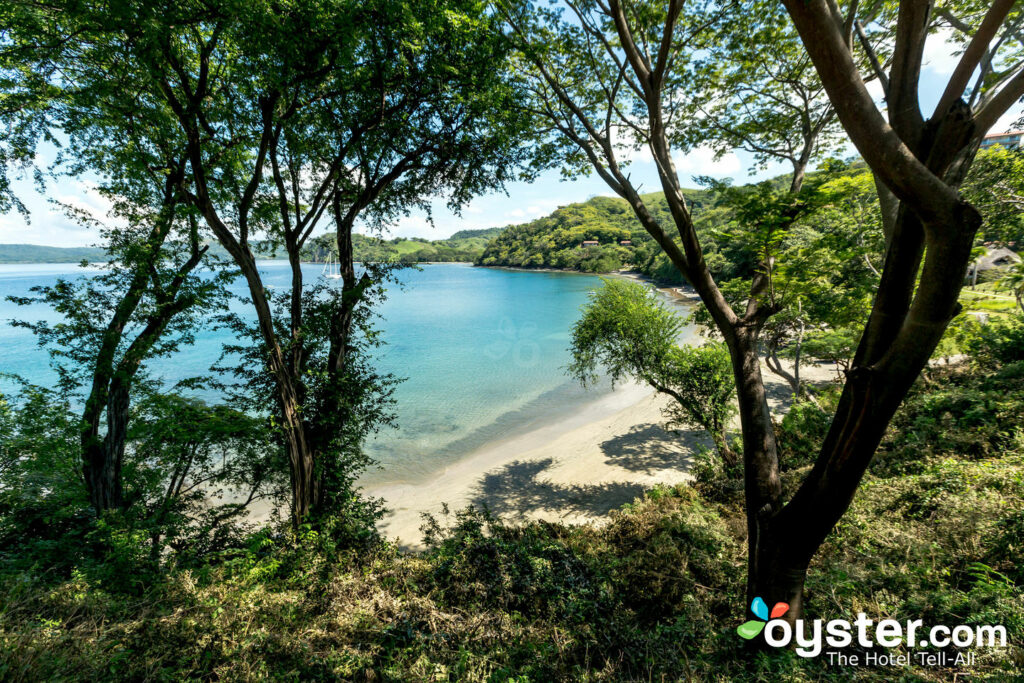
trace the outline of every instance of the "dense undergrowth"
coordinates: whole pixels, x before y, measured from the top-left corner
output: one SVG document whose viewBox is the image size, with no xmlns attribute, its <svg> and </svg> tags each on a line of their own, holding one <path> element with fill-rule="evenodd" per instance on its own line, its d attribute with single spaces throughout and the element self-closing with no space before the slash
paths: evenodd
<svg viewBox="0 0 1024 683">
<path fill-rule="evenodd" d="M 830 666 L 825 657 L 807 659 L 785 650 L 750 652 L 735 631 L 744 619 L 745 531 L 739 487 L 710 460 L 695 468 L 695 485 L 656 489 L 611 516 L 606 526 L 506 525 L 477 510 L 465 510 L 425 525 L 431 551 L 410 556 L 382 542 L 369 552 L 346 550 L 328 534 L 306 533 L 297 544 L 267 529 L 250 536 L 245 547 L 150 578 L 143 587 L 129 581 L 131 567 L 119 567 L 124 583 L 74 570 L 63 579 L 41 569 L 4 569 L 0 597 L 0 680 L 477 680 L 481 681 L 648 680 L 743 681 L 947 680 L 967 674 L 970 680 L 1017 680 L 1024 675 L 1024 571 L 1019 561 L 1024 537 L 1024 362 L 1006 356 L 928 370 L 901 410 L 850 509 L 811 565 L 807 588 L 807 618 L 848 618 L 861 610 L 874 619 L 922 619 L 926 625 L 1002 624 L 1009 634 L 1010 648 L 977 650 L 974 664 L 965 668 L 906 666 L 854 669 Z M 791 491 L 805 473 L 828 417 L 810 404 L 800 404 L 781 423 L 784 486 Z"/>
</svg>

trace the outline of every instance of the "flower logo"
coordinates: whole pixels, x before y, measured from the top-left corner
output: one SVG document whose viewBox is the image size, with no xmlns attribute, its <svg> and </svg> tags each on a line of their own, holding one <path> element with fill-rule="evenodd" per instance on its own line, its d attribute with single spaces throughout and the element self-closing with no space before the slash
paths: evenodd
<svg viewBox="0 0 1024 683">
<path fill-rule="evenodd" d="M 789 605 L 783 602 L 779 602 L 774 605 L 769 615 L 768 607 L 761 597 L 755 597 L 750 606 L 751 611 L 758 619 L 749 620 L 739 626 L 737 631 L 741 637 L 748 640 L 752 639 L 761 633 L 769 619 L 774 619 L 783 616 L 789 609 Z"/>
</svg>

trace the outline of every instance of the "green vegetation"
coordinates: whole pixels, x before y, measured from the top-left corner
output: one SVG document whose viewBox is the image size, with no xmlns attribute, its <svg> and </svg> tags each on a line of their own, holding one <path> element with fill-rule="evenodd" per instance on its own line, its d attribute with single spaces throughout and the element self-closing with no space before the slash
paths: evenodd
<svg viewBox="0 0 1024 683">
<path fill-rule="evenodd" d="M 82 261 L 101 262 L 106 260 L 106 250 L 98 247 L 79 247 L 73 248 L 51 247 L 28 244 L 0 244 L 0 263 L 78 263 Z"/>
<path fill-rule="evenodd" d="M 1012 680 L 1024 677 L 1024 578 L 1019 565 L 1024 519 L 1024 329 L 1021 270 L 991 270 L 979 288 L 964 293 L 964 276 L 983 242 L 1020 242 L 1024 153 L 1000 148 L 976 156 L 984 135 L 1024 93 L 1024 7 L 1012 2 L 880 3 L 746 0 L 737 3 L 424 0 L 110 0 L 28 0 L 0 5 L 0 211 L 26 211 L 11 182 L 16 176 L 97 177 L 115 228 L 67 205 L 68 214 L 101 232 L 110 267 L 94 278 L 38 288 L 17 303 L 42 301 L 59 314 L 49 321 L 21 321 L 50 352 L 59 378 L 54 388 L 27 385 L 0 401 L 0 679 L 581 680 L 939 680 L 955 676 Z M 359 489 L 367 437 L 392 418 L 394 377 L 376 371 L 373 319 L 394 268 L 407 261 L 469 259 L 483 264 L 605 272 L 628 266 L 659 280 L 691 283 L 704 306 L 695 315 L 720 342 L 683 350 L 675 345 L 682 324 L 642 286 L 613 281 L 594 296 L 574 330 L 572 375 L 588 383 L 599 370 L 640 379 L 676 399 L 669 416 L 709 431 L 722 457 L 695 456 L 693 486 L 657 487 L 601 525 L 507 524 L 472 508 L 425 524 L 426 554 L 404 554 L 378 535 L 384 505 Z M 783 627 L 853 615 L 1006 628 L 1009 648 L 979 648 L 967 664 L 847 670 L 736 631 L 754 600 L 784 604 Z M 375 240 L 354 232 L 356 225 L 379 229 L 441 200 L 452 208 L 555 167 L 567 178 L 595 172 L 612 192 L 505 231 L 466 231 L 446 240 Z M 146 374 L 147 362 L 191 342 L 206 323 L 232 331 L 218 375 L 167 386 Z M 787 175 L 743 188 L 701 177 L 692 191 L 676 171 L 679 154 L 706 149 L 752 153 L 756 164 L 786 163 Z M 941 93 L 921 76 L 927 40 L 941 34 L 959 59 Z M 806 356 L 836 361 L 845 371 L 839 386 L 806 389 L 798 369 Z M 771 413 L 760 361 L 792 387 L 793 407 L 782 419 Z M 290 285 L 269 288 L 256 259 L 271 252 L 288 258 Z M 339 285 L 303 283 L 303 259 L 337 260 Z M 651 156 L 660 192 L 642 194 L 629 165 L 640 149 Z M 242 275 L 250 318 L 228 306 L 225 280 Z M 187 399 L 188 389 L 219 388 L 222 404 Z M 864 158 L 851 164 L 826 158 L 849 142 Z M 44 169 L 39 145 L 60 142 L 60 154 Z M 742 438 L 730 444 L 726 430 L 735 408 Z M 936 368 L 931 359 L 956 353 L 965 358 Z"/>
<path fill-rule="evenodd" d="M 390 240 L 357 234 L 353 235 L 354 260 L 359 263 L 397 260 L 406 263 L 439 262 L 475 262 L 480 258 L 491 239 L 505 228 L 487 228 L 489 229 L 459 231 L 447 239 L 429 240 L 422 238 L 395 238 Z M 0 244 L 0 263 L 18 264 L 37 263 L 78 263 L 85 261 L 96 263 L 104 262 L 110 257 L 103 247 L 50 247 L 27 244 Z M 302 253 L 303 261 L 322 263 L 332 256 L 337 260 L 337 247 L 330 236 L 324 235 L 314 239 Z M 271 245 L 254 245 L 254 251 L 259 258 L 280 258 L 282 254 Z M 209 244 L 209 254 L 228 259 L 230 254 L 218 244 Z"/>
<path fill-rule="evenodd" d="M 618 280 L 605 280 L 601 288 L 592 293 L 581 318 L 573 326 L 569 373 L 584 385 L 597 381 L 600 372 L 607 374 L 613 382 L 628 378 L 643 382 L 674 400 L 664 412 L 671 424 L 696 427 L 707 432 L 731 472 L 738 474 L 739 457 L 729 443 L 727 430 L 734 413 L 735 387 L 727 349 L 722 344 L 710 343 L 699 346 L 678 346 L 677 341 L 685 322 L 675 313 L 667 308 L 652 289 L 642 284 Z"/>
<path fill-rule="evenodd" d="M 40 575 L 11 562 L 8 528 L 0 530 L 3 598 L 0 602 L 0 673 L 6 679 L 221 679 L 547 681 L 554 680 L 849 681 L 849 670 L 782 650 L 753 655 L 734 630 L 747 617 L 742 592 L 745 533 L 741 490 L 712 459 L 696 469 L 696 485 L 653 489 L 642 499 L 613 514 L 607 526 L 508 525 L 468 509 L 427 528 L 432 550 L 414 557 L 380 544 L 356 556 L 337 549 L 324 537 L 310 532 L 291 542 L 269 531 L 249 535 L 231 551 L 207 556 L 201 563 L 172 553 L 165 575 L 142 574 L 126 556 L 121 570 L 96 575 L 89 564 Z M 1008 629 L 1011 651 L 979 649 L 975 665 L 955 668 L 959 675 L 1010 681 L 1024 674 L 1024 579 L 1018 563 L 1024 502 L 1024 440 L 1015 419 L 1024 409 L 1024 366 L 996 359 L 983 369 L 965 364 L 926 371 L 895 419 L 851 509 L 813 562 L 807 597 L 817 619 L 851 618 L 854 611 L 901 620 L 922 619 L 925 624 L 1004 624 Z M 783 487 L 792 489 L 810 468 L 810 453 L 823 436 L 835 395 L 830 392 L 820 408 L 803 403 L 780 423 Z M 909 666 L 857 669 L 856 680 L 948 681 L 953 668 Z M 22 449 L 40 445 L 47 436 L 28 429 Z M 92 531 L 86 543 L 100 543 L 104 537 Z"/>
<path fill-rule="evenodd" d="M 480 258 L 491 237 L 500 233 L 503 228 L 492 228 L 481 230 L 459 231 L 449 238 L 441 240 L 429 240 L 422 238 L 395 238 L 390 240 L 353 233 L 352 240 L 354 261 L 362 263 L 398 262 L 405 263 L 444 262 L 474 262 Z M 330 234 L 314 238 L 303 252 L 303 258 L 310 261 L 325 262 L 329 259 L 337 260 L 337 246 Z"/>
<path fill-rule="evenodd" d="M 657 246 L 642 227 L 626 202 L 618 198 L 598 196 L 581 203 L 571 204 L 557 209 L 550 215 L 524 224 L 509 226 L 490 242 L 476 261 L 477 265 L 529 268 L 555 268 L 597 273 L 611 272 L 630 265 L 647 273 L 657 252 Z M 644 197 L 650 202 L 654 215 L 667 220 L 668 208 L 661 194 L 655 193 Z M 697 190 L 687 191 L 687 200 L 702 209 L 708 201 L 707 193 Z M 598 242 L 591 245 L 584 242 Z"/>
<path fill-rule="evenodd" d="M 573 12 L 527 2 L 498 5 L 521 60 L 527 106 L 549 133 L 544 151 L 560 159 L 563 175 L 593 172 L 624 201 L 673 266 L 693 286 L 731 357 L 742 433 L 748 560 L 746 598 L 786 607 L 777 617 L 794 626 L 802 619 L 808 569 L 848 510 L 893 418 L 938 347 L 959 308 L 958 299 L 984 216 L 960 191 L 984 135 L 1020 96 L 1021 79 L 992 67 L 998 57 L 1017 68 L 1024 63 L 1024 45 L 1014 34 L 1023 11 L 1012 4 L 954 3 L 933 14 L 929 3 L 900 2 L 898 7 L 797 0 L 702 5 L 613 0 L 607 3 L 569 3 Z M 819 193 L 804 180 L 809 161 L 821 158 L 839 134 L 837 120 L 870 171 L 880 219 L 864 221 L 872 212 L 849 211 L 848 219 L 863 228 L 866 252 L 865 265 L 877 275 L 869 308 L 850 328 L 856 344 L 836 407 L 812 467 L 794 490 L 781 486 L 779 431 L 770 418 L 768 394 L 760 369 L 763 335 L 793 339 L 798 360 L 805 329 L 800 251 L 784 250 Z M 687 204 L 676 156 L 701 145 L 752 150 L 758 160 L 786 162 L 791 169 L 788 190 L 762 185 L 747 192 L 719 192 L 732 210 L 729 220 L 742 259 L 724 257 L 736 272 L 718 278 L 696 212 Z M 920 68 L 928 36 L 948 27 L 961 57 L 934 107 L 921 105 Z M 630 148 L 649 151 L 672 221 L 658 220 L 629 170 Z M 823 270 L 824 277 L 841 276 L 849 261 L 839 257 Z M 885 112 L 863 84 L 877 79 L 885 98 Z M 872 263 L 870 253 L 880 242 L 884 258 Z M 781 313 L 782 334 L 771 320 Z"/>
</svg>

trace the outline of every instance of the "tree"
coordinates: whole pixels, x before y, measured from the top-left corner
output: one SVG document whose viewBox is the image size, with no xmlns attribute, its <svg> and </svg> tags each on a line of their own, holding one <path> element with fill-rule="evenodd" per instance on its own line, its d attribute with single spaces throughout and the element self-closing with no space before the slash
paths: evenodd
<svg viewBox="0 0 1024 683">
<path fill-rule="evenodd" d="M 1015 35 L 1023 14 L 1010 1 L 965 6 L 968 32 L 958 37 L 964 49 L 931 117 L 923 119 L 918 88 L 923 53 L 930 26 L 930 3 L 901 2 L 897 16 L 889 23 L 892 46 L 888 73 L 876 71 L 886 96 L 888 123 L 871 98 L 852 54 L 853 42 L 844 28 L 857 18 L 857 3 L 849 5 L 845 20 L 830 3 L 783 1 L 848 134 L 879 182 L 900 201 L 894 220 L 885 222 L 886 251 L 877 292 L 830 428 L 811 473 L 784 507 L 778 494 L 763 520 L 773 547 L 761 560 L 766 580 L 754 584 L 775 599 L 792 593 L 799 600 L 808 561 L 848 507 L 892 416 L 932 354 L 959 308 L 957 301 L 981 219 L 979 212 L 959 196 L 958 188 L 970 168 L 983 135 L 1024 92 L 1020 44 Z M 1004 62 L 1009 68 L 993 76 L 990 66 Z M 980 65 L 980 78 L 971 86 L 972 76 Z"/>
<path fill-rule="evenodd" d="M 654 291 L 642 284 L 608 278 L 602 288 L 592 293 L 580 319 L 573 325 L 570 374 L 585 386 L 598 380 L 598 369 L 603 367 L 614 383 L 628 377 L 647 384 L 660 393 L 670 396 L 675 402 L 664 411 L 673 423 L 695 426 L 706 431 L 711 437 L 719 454 L 731 469 L 738 465 L 739 457 L 728 443 L 728 426 L 734 411 L 735 390 L 731 379 L 728 353 L 721 345 L 713 343 L 695 347 L 676 345 L 685 322 L 660 301 Z"/>
<path fill-rule="evenodd" d="M 766 363 L 773 372 L 787 380 L 796 396 L 805 391 L 800 380 L 801 358 L 806 356 L 837 362 L 843 367 L 852 355 L 861 323 L 869 311 L 871 295 L 880 276 L 875 264 L 880 263 L 884 244 L 879 204 L 872 175 L 869 171 L 833 163 L 816 173 L 810 197 L 802 214 L 790 228 L 777 249 L 777 265 L 773 273 L 773 284 L 779 292 L 780 310 L 766 321 L 763 333 Z M 782 366 L 780 356 L 793 361 L 792 372 Z"/>
<path fill-rule="evenodd" d="M 59 323 L 17 321 L 13 324 L 29 328 L 37 334 L 41 345 L 49 346 L 65 390 L 86 389 L 81 415 L 79 442 L 85 486 L 96 515 L 125 507 L 122 470 L 130 422 L 130 406 L 137 380 L 147 360 L 170 354 L 189 341 L 196 326 L 220 298 L 216 279 L 203 279 L 192 273 L 201 262 L 205 248 L 200 247 L 193 220 L 191 237 L 185 249 L 169 247 L 163 243 L 169 230 L 158 222 L 139 245 L 138 236 L 110 251 L 112 259 L 101 274 L 77 280 L 59 279 L 56 285 L 34 288 L 36 297 L 12 298 L 18 304 L 45 302 L 64 317 Z"/>
<path fill-rule="evenodd" d="M 42 343 L 50 345 L 67 389 L 85 387 L 80 438 L 85 485 L 97 514 L 125 506 L 121 476 L 133 389 L 147 359 L 169 353 L 188 340 L 202 314 L 219 305 L 221 279 L 196 274 L 203 267 L 212 265 L 203 242 L 197 212 L 190 206 L 185 187 L 191 181 L 185 139 L 161 101 L 125 95 L 142 91 L 145 80 L 110 39 L 108 27 L 91 12 L 105 16 L 108 11 L 76 7 L 63 12 L 57 6 L 21 2 L 11 7 L 6 42 L 0 50 L 0 69 L 7 77 L 4 95 L 20 105 L 2 111 L 3 118 L 16 133 L 13 145 L 32 152 L 40 140 L 50 140 L 60 151 L 49 173 L 97 179 L 94 188 L 113 205 L 109 224 L 73 207 L 65 207 L 73 219 L 99 229 L 104 238 L 108 262 L 101 275 L 77 281 L 61 279 L 55 286 L 37 289 L 37 296 L 65 316 L 58 325 L 22 323 L 36 331 Z"/>
<path fill-rule="evenodd" d="M 338 453 L 346 419 L 362 411 L 352 408 L 348 369 L 359 346 L 353 338 L 357 309 L 369 303 L 383 273 L 356 273 L 351 232 L 358 219 L 382 224 L 442 194 L 456 207 L 483 190 L 499 187 L 515 170 L 525 152 L 516 141 L 523 124 L 510 105 L 514 91 L 497 65 L 503 60 L 503 40 L 488 27 L 489 17 L 477 2 L 359 2 L 331 0 L 315 3 L 141 3 L 125 0 L 84 19 L 105 49 L 119 56 L 137 78 L 139 95 L 166 108 L 184 142 L 190 177 L 187 197 L 244 276 L 258 324 L 258 352 L 270 384 L 292 479 L 292 520 L 295 527 L 329 514 Z M 331 222 L 341 265 L 341 291 L 321 288 L 326 306 L 304 288 L 299 254 L 314 231 Z M 291 265 L 292 285 L 285 300 L 277 301 L 265 289 L 252 247 L 258 233 L 283 247 Z M 322 357 L 313 340 L 328 347 Z"/>
<path fill-rule="evenodd" d="M 773 162 L 784 162 L 791 168 L 788 190 L 795 195 L 802 188 L 810 164 L 841 149 L 842 133 L 833 108 L 794 29 L 786 20 L 784 9 L 774 2 L 752 2 L 744 5 L 744 11 L 731 13 L 728 21 L 714 27 L 718 39 L 709 44 L 709 55 L 695 67 L 696 86 L 689 91 L 695 108 L 711 127 L 680 127 L 675 133 L 682 139 L 688 138 L 692 144 L 709 144 L 720 153 L 743 149 L 753 154 L 756 164 L 762 168 Z"/>
<path fill-rule="evenodd" d="M 128 499 L 138 526 L 149 537 L 151 562 L 158 565 L 168 548 L 174 551 L 174 558 L 196 560 L 227 547 L 241 545 L 245 532 L 254 526 L 247 518 L 252 503 L 264 499 L 277 499 L 283 487 L 280 449 L 272 441 L 272 433 L 265 418 L 241 412 L 224 405 L 209 405 L 197 399 L 147 390 L 138 402 L 129 437 L 133 457 L 127 461 Z"/>
<path fill-rule="evenodd" d="M 1005 276 L 1001 279 L 1001 284 L 1012 291 L 1014 295 L 1019 308 L 1021 309 L 1022 314 L 1024 314 L 1024 262 L 1018 262 L 1011 267 Z"/>
<path fill-rule="evenodd" d="M 1024 93 L 1024 74 L 1016 67 L 982 83 L 963 101 L 964 91 L 982 58 L 992 61 L 989 45 L 1013 10 L 1013 2 L 998 2 L 974 12 L 968 24 L 976 28 L 931 120 L 925 123 L 917 99 L 922 53 L 929 29 L 929 4 L 904 0 L 896 17 L 878 15 L 872 23 L 892 30 L 890 72 L 874 72 L 886 93 L 890 124 L 885 121 L 868 92 L 853 52 L 858 3 L 841 16 L 835 3 L 818 0 L 785 0 L 784 4 L 842 125 L 882 186 L 900 202 L 895 212 L 883 205 L 887 249 L 873 308 L 851 367 L 839 405 L 813 469 L 788 502 L 783 499 L 775 438 L 758 361 L 758 343 L 763 324 L 779 307 L 771 295 L 771 264 L 763 264 L 752 280 L 745 308 L 735 312 L 710 273 L 676 172 L 672 152 L 674 132 L 698 124 L 686 116 L 685 71 L 716 38 L 711 28 L 729 8 L 715 4 L 698 7 L 676 0 L 667 3 L 565 2 L 574 17 L 567 22 L 557 13 L 520 4 L 502 6 L 509 31 L 523 52 L 524 74 L 534 96 L 530 109 L 557 135 L 575 169 L 587 162 L 615 192 L 627 200 L 642 224 L 700 296 L 730 351 L 742 425 L 748 554 L 747 597 L 790 604 L 786 619 L 799 619 L 803 608 L 803 586 L 809 561 L 849 505 L 887 425 L 933 351 L 954 314 L 980 216 L 956 191 L 986 130 Z M 679 239 L 674 239 L 651 213 L 623 166 L 621 141 L 623 131 L 651 151 Z"/>
</svg>

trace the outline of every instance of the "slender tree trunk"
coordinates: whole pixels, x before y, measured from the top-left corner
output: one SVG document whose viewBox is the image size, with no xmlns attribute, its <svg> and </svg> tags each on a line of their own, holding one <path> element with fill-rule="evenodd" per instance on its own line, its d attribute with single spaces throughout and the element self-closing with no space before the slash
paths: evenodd
<svg viewBox="0 0 1024 683">
<path fill-rule="evenodd" d="M 761 558 L 760 549 L 771 541 L 771 534 L 765 523 L 781 506 L 781 484 L 778 474 L 778 461 L 776 439 L 761 374 L 756 331 L 746 327 L 726 330 L 725 339 L 730 350 L 736 386 L 742 432 L 745 497 L 748 539 L 748 601 L 757 595 L 757 577 L 762 573 L 759 564 Z"/>
<path fill-rule="evenodd" d="M 736 467 L 739 463 L 739 454 L 729 446 L 727 430 L 723 427 L 713 438 L 719 453 L 727 467 L 731 469 Z"/>
<path fill-rule="evenodd" d="M 124 502 L 120 472 L 124 448 L 123 438 L 126 433 L 127 407 L 125 402 L 123 415 L 110 415 L 110 408 L 120 409 L 127 397 L 114 396 L 112 388 L 116 382 L 122 391 L 128 392 L 137 366 L 125 375 L 125 366 L 115 367 L 118 350 L 123 341 L 125 330 L 150 286 L 150 276 L 173 224 L 183 175 L 183 164 L 172 164 L 173 171 L 165 179 L 160 215 L 150 230 L 145 243 L 145 258 L 134 266 L 134 272 L 127 289 L 115 307 L 103 332 L 92 370 L 92 382 L 82 415 L 80 438 L 83 473 L 90 502 L 97 516 L 108 510 L 121 508 Z M 108 427 L 106 435 L 100 436 L 100 427 L 106 410 Z M 188 273 L 195 265 L 190 261 L 184 267 Z"/>
</svg>

